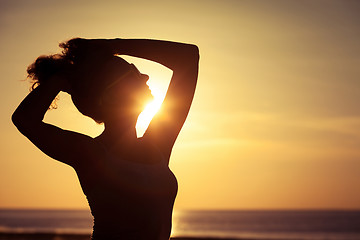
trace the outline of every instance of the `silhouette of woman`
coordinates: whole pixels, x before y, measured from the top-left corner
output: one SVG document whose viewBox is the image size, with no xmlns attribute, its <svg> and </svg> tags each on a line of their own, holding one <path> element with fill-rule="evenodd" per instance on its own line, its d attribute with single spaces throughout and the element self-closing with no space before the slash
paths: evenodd
<svg viewBox="0 0 360 240">
<path fill-rule="evenodd" d="M 33 83 L 33 89 L 21 103 L 12 116 L 13 122 L 22 134 L 47 155 L 74 168 L 77 174 L 84 193 L 87 197 L 94 220 L 92 240 L 131 239 L 161 240 L 170 238 L 173 205 L 177 192 L 177 180 L 168 167 L 169 160 L 173 146 L 187 116 L 193 97 L 197 80 L 199 55 L 198 48 L 194 45 L 156 40 L 134 39 L 87 39 L 75 38 L 59 45 L 63 48 L 62 53 L 48 56 L 40 56 L 28 69 L 29 76 Z M 171 69 L 173 74 L 162 108 L 162 113 L 155 115 L 143 137 L 137 139 L 135 126 L 138 115 L 143 109 L 144 103 L 152 96 L 146 83 L 148 76 L 139 72 L 136 67 L 117 56 L 122 54 L 152 60 Z M 99 123 L 104 123 L 105 128 L 102 134 L 95 138 L 74 132 L 65 130 L 43 122 L 44 115 L 60 91 L 69 93 L 77 109 L 83 114 L 90 117 Z"/>
</svg>

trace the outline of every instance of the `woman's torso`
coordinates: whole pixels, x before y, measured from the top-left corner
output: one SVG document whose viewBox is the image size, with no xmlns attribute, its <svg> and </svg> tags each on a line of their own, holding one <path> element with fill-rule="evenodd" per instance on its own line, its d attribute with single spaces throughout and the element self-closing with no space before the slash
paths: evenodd
<svg viewBox="0 0 360 240">
<path fill-rule="evenodd" d="M 137 151 L 136 157 L 127 157 L 128 160 L 110 153 L 103 145 L 104 152 L 101 156 L 97 156 L 100 160 L 93 161 L 86 166 L 76 170 L 83 190 L 88 200 L 94 219 L 94 226 L 93 239 L 130 239 L 152 239 L 157 240 L 169 238 L 171 230 L 171 224 L 172 210 L 177 191 L 177 182 L 175 177 L 168 167 L 167 162 L 159 155 L 157 161 L 153 161 L 154 156 L 151 157 L 153 162 L 146 162 L 146 158 L 150 158 L 146 154 L 142 154 L 141 144 L 137 149 L 129 149 L 129 151 Z M 144 158 L 139 161 L 140 156 Z M 97 144 L 97 140 L 93 141 Z"/>
</svg>

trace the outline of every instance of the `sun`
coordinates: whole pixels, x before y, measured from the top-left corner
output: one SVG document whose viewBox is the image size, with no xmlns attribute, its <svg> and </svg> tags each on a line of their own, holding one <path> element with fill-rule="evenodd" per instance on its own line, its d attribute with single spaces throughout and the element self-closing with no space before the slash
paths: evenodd
<svg viewBox="0 0 360 240">
<path fill-rule="evenodd" d="M 137 120 L 136 127 L 136 129 L 138 137 L 141 137 L 145 132 L 152 119 L 154 116 L 159 110 L 163 101 L 163 99 L 161 99 L 154 97 L 154 100 L 153 100 L 147 104 L 145 108 L 140 114 Z"/>
<path fill-rule="evenodd" d="M 163 101 L 164 96 L 163 98 L 162 94 L 159 94 L 158 91 L 153 91 L 152 89 L 152 93 L 154 97 L 154 99 L 148 103 L 144 109 L 140 114 L 137 120 L 136 127 L 137 136 L 140 137 L 144 134 L 151 121 L 154 116 L 159 110 Z"/>
<path fill-rule="evenodd" d="M 140 72 L 149 75 L 149 80 L 146 82 L 153 96 L 153 100 L 147 103 L 143 111 L 139 115 L 137 120 L 136 127 L 137 137 L 141 137 L 145 132 L 153 117 L 159 110 L 165 97 L 173 72 L 169 69 L 160 64 L 147 60 L 134 57 L 127 56 L 121 55 L 121 57 L 128 61 L 133 63 L 136 65 Z"/>
</svg>

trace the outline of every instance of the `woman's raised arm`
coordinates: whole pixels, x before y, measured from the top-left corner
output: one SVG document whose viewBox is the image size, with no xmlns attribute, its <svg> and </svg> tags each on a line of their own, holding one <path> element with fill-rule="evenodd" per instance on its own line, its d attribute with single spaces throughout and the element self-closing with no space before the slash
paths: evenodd
<svg viewBox="0 0 360 240">
<path fill-rule="evenodd" d="M 161 112 L 155 115 L 143 137 L 144 140 L 148 140 L 157 146 L 168 159 L 170 156 L 173 145 L 184 123 L 190 108 L 194 94 L 198 75 L 199 52 L 198 47 L 194 45 L 165 41 L 141 39 L 115 39 L 113 40 L 107 40 L 107 46 L 116 54 L 129 55 L 154 61 L 170 68 L 173 72 L 172 78 L 163 103 L 161 108 Z"/>
<path fill-rule="evenodd" d="M 42 151 L 49 156 L 55 159 L 75 167 L 87 152 L 83 149 L 90 149 L 89 146 L 92 142 L 90 137 L 74 132 L 64 130 L 52 125 L 43 122 L 44 115 L 53 101 L 60 91 L 65 89 L 67 85 L 66 79 L 55 76 L 48 81 L 41 84 L 28 94 L 15 111 L 12 116 L 12 120 L 14 124 L 23 135 L 25 136 Z"/>
</svg>

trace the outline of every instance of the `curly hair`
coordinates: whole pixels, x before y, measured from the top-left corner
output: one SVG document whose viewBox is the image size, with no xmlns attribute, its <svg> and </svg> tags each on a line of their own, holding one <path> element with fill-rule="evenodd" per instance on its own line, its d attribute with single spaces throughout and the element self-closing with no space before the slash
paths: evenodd
<svg viewBox="0 0 360 240">
<path fill-rule="evenodd" d="M 85 60 L 88 56 L 91 51 L 89 44 L 87 44 L 87 40 L 79 38 L 75 38 L 66 42 L 60 43 L 59 46 L 63 49 L 61 54 L 43 55 L 40 56 L 27 68 L 28 78 L 32 84 L 31 89 L 32 90 L 42 83 L 48 81 L 52 76 L 56 74 L 61 75 L 69 75 L 74 68 L 74 63 L 79 63 Z"/>
<path fill-rule="evenodd" d="M 102 123 L 103 122 L 99 111 L 95 110 L 94 105 L 96 101 L 96 97 L 93 92 L 89 92 L 88 87 L 86 87 L 94 83 L 79 80 L 74 77 L 77 73 L 82 63 L 86 62 L 87 70 L 87 75 L 91 75 L 88 69 L 98 69 L 99 62 L 114 56 L 108 49 L 100 48 L 96 45 L 90 44 L 88 40 L 79 38 L 74 38 L 59 44 L 60 48 L 63 48 L 61 54 L 43 55 L 39 56 L 27 69 L 28 76 L 27 77 L 31 84 L 30 91 L 34 90 L 38 86 L 48 81 L 50 81 L 52 76 L 56 75 L 66 77 L 70 82 L 74 90 L 75 91 L 70 93 L 73 101 L 75 105 L 81 113 L 93 119 L 98 123 Z M 56 104 L 58 97 L 56 97 L 51 105 L 49 109 L 57 108 L 57 104 Z M 89 59 L 94 59 L 96 53 L 95 61 L 93 61 L 94 66 L 89 63 Z M 87 92 L 89 96 L 84 97 L 82 93 Z"/>
<path fill-rule="evenodd" d="M 48 81 L 53 75 L 58 74 L 64 74 L 65 69 L 69 69 L 71 64 L 60 54 L 47 55 L 49 56 L 43 55 L 38 57 L 32 64 L 28 66 L 27 71 L 28 74 L 27 79 L 31 82 L 30 91 L 34 90 L 37 86 Z M 57 109 L 57 100 L 60 98 L 57 96 L 52 103 L 49 109 Z"/>
</svg>

